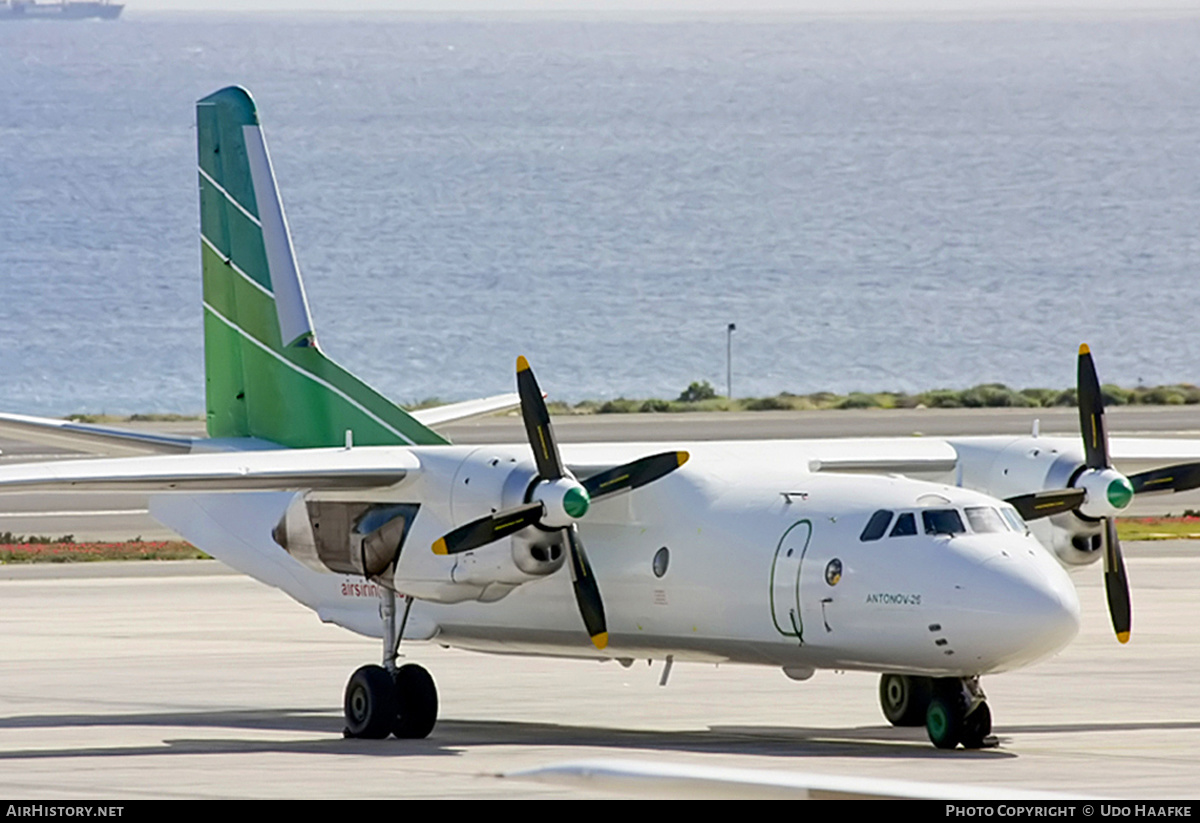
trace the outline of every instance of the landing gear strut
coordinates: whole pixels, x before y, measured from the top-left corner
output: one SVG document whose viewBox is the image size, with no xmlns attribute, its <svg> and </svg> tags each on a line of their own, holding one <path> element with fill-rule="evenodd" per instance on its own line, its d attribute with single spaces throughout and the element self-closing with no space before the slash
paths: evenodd
<svg viewBox="0 0 1200 823">
<path fill-rule="evenodd" d="M 912 676 L 893 674 L 883 674 L 880 679 L 879 692 L 880 703 L 884 716 L 893 726 L 904 727 L 917 727 L 925 724 L 927 708 L 933 693 L 933 679 L 928 677 Z"/>
<path fill-rule="evenodd" d="M 969 750 L 995 746 L 997 742 L 991 734 L 991 714 L 977 677 L 967 678 L 940 678 L 933 681 L 933 692 L 927 708 L 925 724 L 931 742 L 939 749 L 953 749 L 960 743 Z"/>
<path fill-rule="evenodd" d="M 436 722 L 438 707 L 436 685 L 426 669 L 413 663 L 397 667 L 398 649 L 413 601 L 412 597 L 406 597 L 403 619 L 397 627 L 395 593 L 381 587 L 381 614 L 384 625 L 384 648 L 383 665 L 367 665 L 359 668 L 348 681 L 344 698 L 345 729 L 343 733 L 346 738 L 382 739 L 393 733 L 397 738 L 423 738 L 429 735 Z"/>
</svg>

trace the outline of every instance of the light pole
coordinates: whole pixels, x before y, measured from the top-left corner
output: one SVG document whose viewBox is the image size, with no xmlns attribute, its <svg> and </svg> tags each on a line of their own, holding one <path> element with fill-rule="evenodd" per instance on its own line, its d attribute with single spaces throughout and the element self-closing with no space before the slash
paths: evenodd
<svg viewBox="0 0 1200 823">
<path fill-rule="evenodd" d="M 731 356 L 732 348 L 732 335 L 736 328 L 736 324 L 730 322 L 727 327 L 727 399 L 732 400 L 732 360 Z"/>
</svg>

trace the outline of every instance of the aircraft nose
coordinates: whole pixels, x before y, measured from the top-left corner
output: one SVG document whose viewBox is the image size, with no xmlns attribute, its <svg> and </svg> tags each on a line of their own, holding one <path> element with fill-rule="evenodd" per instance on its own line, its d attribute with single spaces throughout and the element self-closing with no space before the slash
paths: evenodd
<svg viewBox="0 0 1200 823">
<path fill-rule="evenodd" d="M 955 585 L 963 616 L 963 630 L 954 645 L 961 664 L 963 656 L 976 664 L 981 671 L 1001 671 L 1026 665 L 1062 650 L 1077 634 L 1080 626 L 1080 608 L 1076 591 L 1065 571 L 1045 551 L 1020 544 L 989 558 L 979 565 L 969 581 Z"/>
</svg>

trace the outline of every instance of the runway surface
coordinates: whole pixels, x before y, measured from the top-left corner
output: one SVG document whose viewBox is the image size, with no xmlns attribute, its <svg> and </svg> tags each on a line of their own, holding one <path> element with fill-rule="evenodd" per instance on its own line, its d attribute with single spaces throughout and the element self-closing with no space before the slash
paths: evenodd
<svg viewBox="0 0 1200 823">
<path fill-rule="evenodd" d="M 666 687 L 658 686 L 662 661 L 620 664 L 494 657 L 414 644 L 406 653 L 429 668 L 440 686 L 441 719 L 428 740 L 342 740 L 341 694 L 352 670 L 379 657 L 377 643 L 319 623 L 314 615 L 273 589 L 226 571 L 213 561 L 0 568 L 0 795 L 12 798 L 464 798 L 585 797 L 589 792 L 501 778 L 497 774 L 582 759 L 607 758 L 939 782 L 1117 798 L 1179 798 L 1200 796 L 1200 621 L 1195 620 L 1200 558 L 1186 543 L 1127 547 L 1135 608 L 1134 639 L 1122 648 L 1109 630 L 1098 566 L 1076 573 L 1084 615 L 1083 633 L 1064 653 L 1031 669 L 984 678 L 1001 746 L 991 750 L 942 752 L 929 745 L 923 729 L 893 729 L 879 713 L 873 674 L 822 672 L 800 684 L 771 668 L 677 664 Z"/>
</svg>

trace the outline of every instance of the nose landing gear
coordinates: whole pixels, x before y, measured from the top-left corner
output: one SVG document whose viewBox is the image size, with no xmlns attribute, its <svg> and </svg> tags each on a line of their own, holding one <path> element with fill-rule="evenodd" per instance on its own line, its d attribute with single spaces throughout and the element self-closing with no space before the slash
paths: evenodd
<svg viewBox="0 0 1200 823">
<path fill-rule="evenodd" d="M 883 674 L 880 679 L 879 692 L 880 703 L 884 716 L 895 727 L 917 727 L 925 724 L 927 710 L 933 691 L 933 679 L 928 677 L 913 676 L 894 674 Z"/>
<path fill-rule="evenodd" d="M 952 749 L 961 743 L 966 749 L 977 749 L 996 746 L 999 742 L 991 734 L 991 713 L 977 677 L 967 678 L 940 678 L 933 681 L 933 689 L 926 713 L 925 724 L 931 742 L 939 749 Z"/>
</svg>

